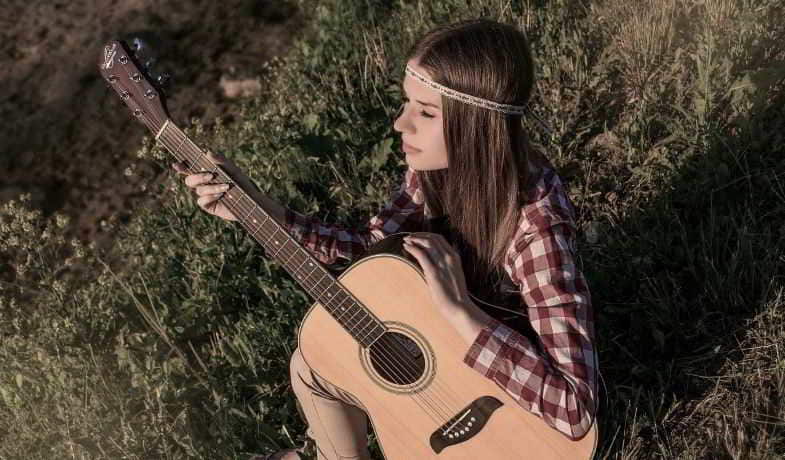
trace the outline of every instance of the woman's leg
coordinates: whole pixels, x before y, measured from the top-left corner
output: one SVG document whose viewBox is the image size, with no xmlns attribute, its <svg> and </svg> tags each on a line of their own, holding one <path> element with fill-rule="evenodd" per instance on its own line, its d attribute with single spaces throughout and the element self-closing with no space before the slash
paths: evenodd
<svg viewBox="0 0 785 460">
<path fill-rule="evenodd" d="M 367 444 L 368 423 L 366 413 L 357 406 L 359 402 L 337 387 L 326 381 L 315 376 L 305 362 L 298 346 L 294 351 L 290 361 L 290 374 L 292 386 L 308 425 L 307 435 L 316 442 L 318 460 L 342 460 L 346 459 L 371 460 Z"/>
</svg>

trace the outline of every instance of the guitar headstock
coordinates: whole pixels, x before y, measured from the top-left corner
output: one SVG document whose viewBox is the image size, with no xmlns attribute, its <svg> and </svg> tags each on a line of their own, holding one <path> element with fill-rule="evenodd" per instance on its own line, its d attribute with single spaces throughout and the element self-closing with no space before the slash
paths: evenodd
<svg viewBox="0 0 785 460">
<path fill-rule="evenodd" d="M 156 61 L 145 42 L 139 38 L 132 38 L 130 47 L 124 40 L 111 40 L 104 46 L 102 54 L 99 59 L 99 69 L 104 79 L 120 96 L 134 115 L 154 131 L 161 127 L 168 116 L 162 96 L 163 92 L 163 86 L 169 81 L 169 75 L 165 73 L 155 75 L 152 70 L 152 64 Z"/>
</svg>

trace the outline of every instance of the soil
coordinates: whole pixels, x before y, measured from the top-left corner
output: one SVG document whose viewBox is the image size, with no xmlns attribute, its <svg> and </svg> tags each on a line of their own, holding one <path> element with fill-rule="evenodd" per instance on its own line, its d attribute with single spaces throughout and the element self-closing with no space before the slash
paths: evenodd
<svg viewBox="0 0 785 460">
<path fill-rule="evenodd" d="M 158 58 L 152 70 L 166 71 L 172 78 L 165 97 L 172 120 L 182 127 L 195 116 L 209 127 L 219 115 L 227 125 L 233 121 L 232 111 L 239 107 L 236 93 L 224 83 L 232 79 L 246 82 L 233 86 L 255 92 L 265 80 L 262 64 L 274 56 L 283 57 L 296 37 L 292 33 L 304 29 L 304 14 L 288 2 L 236 0 L 213 1 L 95 0 L 51 1 L 5 0 L 0 8 L 0 82 L 0 204 L 29 191 L 33 204 L 47 215 L 59 211 L 71 217 L 68 236 L 103 244 L 108 236 L 101 230 L 101 221 L 113 215 L 123 223 L 137 208 L 155 199 L 139 183 L 152 181 L 169 172 L 162 165 L 138 159 L 135 155 L 149 131 L 133 117 L 123 102 L 101 77 L 97 64 L 105 43 L 112 39 L 144 38 Z M 136 174 L 128 176 L 123 173 L 134 162 Z"/>
</svg>

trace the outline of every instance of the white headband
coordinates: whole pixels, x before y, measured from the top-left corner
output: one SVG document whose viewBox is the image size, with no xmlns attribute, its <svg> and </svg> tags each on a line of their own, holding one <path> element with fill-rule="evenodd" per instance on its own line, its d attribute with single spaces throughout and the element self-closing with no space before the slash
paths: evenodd
<svg viewBox="0 0 785 460">
<path fill-rule="evenodd" d="M 521 115 L 526 113 L 526 107 L 513 105 L 502 104 L 456 91 L 435 82 L 429 79 L 416 71 L 407 64 L 406 69 L 407 74 L 417 79 L 423 83 L 448 97 L 459 100 L 466 103 L 497 111 L 508 114 L 516 114 Z"/>
</svg>

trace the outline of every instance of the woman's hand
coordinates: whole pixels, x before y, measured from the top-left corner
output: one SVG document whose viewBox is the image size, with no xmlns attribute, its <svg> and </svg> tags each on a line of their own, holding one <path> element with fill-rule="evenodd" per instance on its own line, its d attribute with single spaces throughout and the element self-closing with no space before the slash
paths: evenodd
<svg viewBox="0 0 785 460">
<path fill-rule="evenodd" d="M 442 235 L 434 233 L 418 232 L 404 237 L 404 249 L 411 253 L 418 261 L 424 272 L 433 302 L 438 310 L 455 328 L 468 344 L 472 344 L 482 329 L 489 324 L 491 317 L 483 311 L 470 299 L 459 254 L 446 240 Z"/>
<path fill-rule="evenodd" d="M 230 184 L 207 184 L 213 180 L 212 173 L 207 172 L 201 173 L 189 173 L 187 169 L 182 162 L 172 163 L 173 168 L 179 174 L 186 175 L 184 182 L 187 187 L 193 188 L 198 196 L 197 203 L 205 212 L 230 221 L 235 221 L 238 219 L 221 200 L 224 194 L 231 186 Z M 222 155 L 208 152 L 207 156 L 209 160 L 218 165 L 238 184 L 246 191 L 258 190 L 248 177 L 233 162 Z"/>
<path fill-rule="evenodd" d="M 464 275 L 459 254 L 446 240 L 442 235 L 436 233 L 418 232 L 404 237 L 404 248 L 417 259 L 424 272 L 431 294 L 432 299 L 444 314 L 454 311 L 457 307 L 471 302 Z"/>
</svg>

